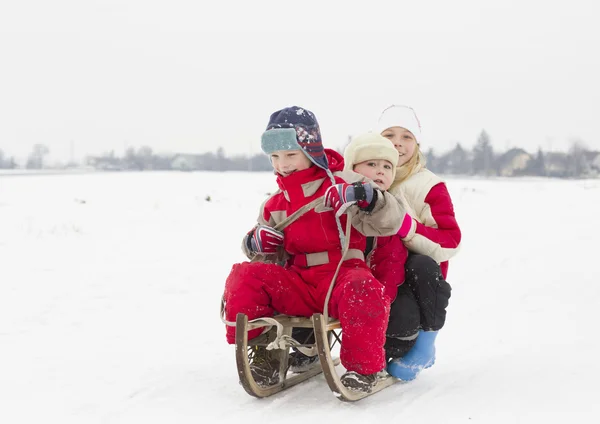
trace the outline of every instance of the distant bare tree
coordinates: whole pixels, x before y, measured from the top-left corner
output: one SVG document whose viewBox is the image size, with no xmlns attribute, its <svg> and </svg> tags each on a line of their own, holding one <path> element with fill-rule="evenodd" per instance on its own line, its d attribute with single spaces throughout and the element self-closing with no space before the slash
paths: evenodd
<svg viewBox="0 0 600 424">
<path fill-rule="evenodd" d="M 433 148 L 429 148 L 424 154 L 426 160 L 426 164 L 427 168 L 433 172 L 440 173 L 441 171 L 438 161 L 438 157 L 437 157 Z"/>
<path fill-rule="evenodd" d="M 443 156 L 442 161 L 444 165 L 444 172 L 451 174 L 458 174 L 467 175 L 471 173 L 472 165 L 469 156 L 469 152 L 462 147 L 460 143 L 457 143 L 454 149 Z"/>
<path fill-rule="evenodd" d="M 491 176 L 496 173 L 493 168 L 494 158 L 493 146 L 492 148 L 490 137 L 484 129 L 482 131 L 473 150 L 473 170 L 475 174 Z"/>
<path fill-rule="evenodd" d="M 589 171 L 589 165 L 587 162 L 585 152 L 586 154 L 587 149 L 584 142 L 580 139 L 576 139 L 571 142 L 568 154 L 567 169 L 567 175 L 575 178 L 583 176 Z"/>
<path fill-rule="evenodd" d="M 228 161 L 223 147 L 219 147 L 217 150 L 216 154 L 216 158 L 217 164 L 216 162 L 217 170 L 219 171 L 223 171 L 227 170 L 228 166 Z"/>
<path fill-rule="evenodd" d="M 138 149 L 136 156 L 137 156 L 137 162 L 139 163 L 140 169 L 149 170 L 154 168 L 153 157 L 153 151 L 151 147 L 147 146 L 143 146 Z"/>
<path fill-rule="evenodd" d="M 535 157 L 529 162 L 526 170 L 525 171 L 527 175 L 547 176 L 547 173 L 545 161 L 544 154 L 541 148 L 539 148 L 537 153 Z"/>
<path fill-rule="evenodd" d="M 27 160 L 26 167 L 28 169 L 42 169 L 43 167 L 44 157 L 49 153 L 49 149 L 46 145 L 42 144 L 35 144 Z"/>
</svg>

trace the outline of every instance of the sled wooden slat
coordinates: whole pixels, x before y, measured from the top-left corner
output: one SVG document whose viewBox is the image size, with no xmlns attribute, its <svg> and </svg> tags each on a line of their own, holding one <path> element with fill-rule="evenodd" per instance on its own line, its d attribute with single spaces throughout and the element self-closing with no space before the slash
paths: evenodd
<svg viewBox="0 0 600 424">
<path fill-rule="evenodd" d="M 278 315 L 272 318 L 275 319 L 285 327 L 306 328 L 313 328 L 313 322 L 312 318 L 292 316 L 282 315 Z M 326 331 L 330 331 L 332 330 L 341 328 L 339 320 L 335 319 L 330 319 L 326 326 Z M 264 327 L 266 326 L 265 322 L 250 322 L 246 325 L 248 330 L 252 330 L 258 328 Z"/>
</svg>

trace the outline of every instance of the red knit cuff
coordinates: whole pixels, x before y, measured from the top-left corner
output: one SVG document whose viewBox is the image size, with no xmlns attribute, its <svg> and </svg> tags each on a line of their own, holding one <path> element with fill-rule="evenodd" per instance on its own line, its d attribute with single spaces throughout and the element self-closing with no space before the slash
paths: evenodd
<svg viewBox="0 0 600 424">
<path fill-rule="evenodd" d="M 402 238 L 403 238 L 407 237 L 409 232 L 410 232 L 412 225 L 412 217 L 407 213 L 406 213 L 403 220 L 399 230 L 397 234 Z"/>
</svg>

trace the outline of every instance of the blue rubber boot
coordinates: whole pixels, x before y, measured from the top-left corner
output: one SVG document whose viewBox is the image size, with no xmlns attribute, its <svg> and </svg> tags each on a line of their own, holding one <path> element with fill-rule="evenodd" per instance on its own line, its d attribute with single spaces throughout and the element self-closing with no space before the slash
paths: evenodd
<svg viewBox="0 0 600 424">
<path fill-rule="evenodd" d="M 410 381 L 416 378 L 420 371 L 433 365 L 435 361 L 435 341 L 438 331 L 424 331 L 420 330 L 414 346 L 408 352 L 404 357 L 392 361 L 388 364 L 387 371 L 392 376 L 405 381 Z"/>
</svg>

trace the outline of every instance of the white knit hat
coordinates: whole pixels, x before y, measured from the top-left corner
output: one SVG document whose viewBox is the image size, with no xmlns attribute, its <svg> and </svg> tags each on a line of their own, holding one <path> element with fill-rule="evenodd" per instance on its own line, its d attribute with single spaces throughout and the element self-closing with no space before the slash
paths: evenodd
<svg viewBox="0 0 600 424">
<path fill-rule="evenodd" d="M 356 164 L 369 160 L 383 159 L 389 161 L 393 166 L 392 182 L 394 178 L 399 157 L 397 151 L 389 140 L 379 134 L 373 132 L 369 132 L 355 137 L 351 141 L 344 150 L 344 170 L 352 170 Z"/>
<path fill-rule="evenodd" d="M 421 126 L 414 110 L 410 106 L 396 105 L 392 105 L 384 109 L 379 118 L 377 126 L 377 130 L 380 134 L 385 130 L 392 127 L 401 127 L 410 131 L 415 138 L 417 143 L 420 144 L 422 137 Z"/>
</svg>

